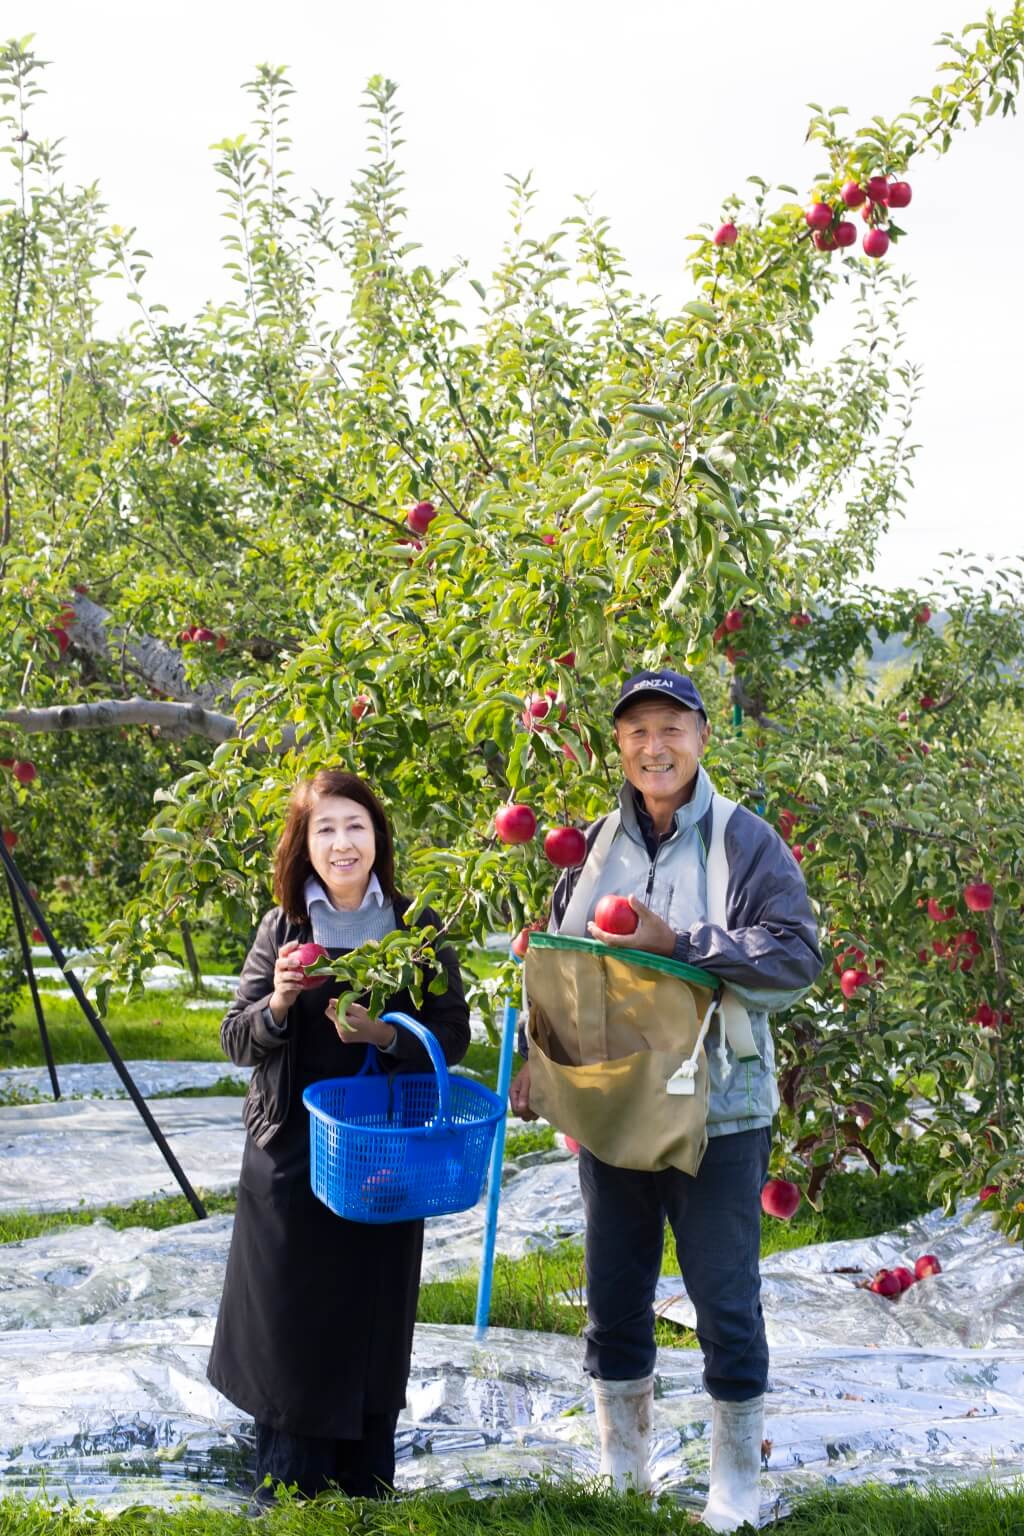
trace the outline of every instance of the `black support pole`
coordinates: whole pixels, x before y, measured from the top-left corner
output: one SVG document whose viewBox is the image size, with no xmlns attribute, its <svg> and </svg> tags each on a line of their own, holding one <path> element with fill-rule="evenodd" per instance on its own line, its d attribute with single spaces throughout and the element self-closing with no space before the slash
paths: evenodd
<svg viewBox="0 0 1024 1536">
<path fill-rule="evenodd" d="M 17 892 L 9 873 L 5 872 L 16 927 L 26 973 L 32 997 L 43 1050 L 50 1078 L 54 1101 L 59 1100 L 61 1096 L 57 1072 L 33 965 L 29 940 L 26 931 Z"/>
<path fill-rule="evenodd" d="M 35 924 L 40 930 L 55 962 L 65 976 L 69 986 L 84 1015 L 92 1027 L 169 1168 L 199 1219 L 206 1218 L 206 1210 L 185 1174 L 137 1087 L 110 1036 L 82 988 L 34 897 L 29 890 L 9 851 L 0 838 L 0 855 L 8 880 L 15 888 Z"/>
</svg>

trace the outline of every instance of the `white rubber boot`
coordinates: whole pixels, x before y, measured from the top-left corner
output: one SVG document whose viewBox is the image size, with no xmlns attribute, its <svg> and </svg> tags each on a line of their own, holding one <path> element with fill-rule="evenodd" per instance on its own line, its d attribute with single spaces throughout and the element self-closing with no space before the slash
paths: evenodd
<svg viewBox="0 0 1024 1536">
<path fill-rule="evenodd" d="M 709 1498 L 701 1518 L 705 1526 L 716 1532 L 734 1532 L 746 1522 L 757 1528 L 760 1506 L 759 1484 L 764 1415 L 764 1397 L 760 1396 L 744 1402 L 713 1401 Z"/>
<path fill-rule="evenodd" d="M 600 1472 L 611 1479 L 613 1488 L 620 1491 L 631 1489 L 643 1493 L 651 1487 L 648 1466 L 653 1416 L 654 1376 L 633 1380 L 602 1380 L 594 1378 L 592 1382 L 600 1444 Z"/>
</svg>

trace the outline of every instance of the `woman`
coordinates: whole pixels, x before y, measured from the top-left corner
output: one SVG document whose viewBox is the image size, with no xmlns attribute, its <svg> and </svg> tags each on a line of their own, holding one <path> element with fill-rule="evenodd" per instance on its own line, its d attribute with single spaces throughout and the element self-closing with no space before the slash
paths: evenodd
<svg viewBox="0 0 1024 1536">
<path fill-rule="evenodd" d="M 401 927 L 409 902 L 394 886 L 392 835 L 384 810 L 366 782 L 346 771 L 322 770 L 294 790 L 275 861 L 275 894 L 281 904 L 263 917 L 220 1032 L 223 1048 L 233 1062 L 254 1068 L 242 1115 L 247 1129 L 228 1270 L 207 1374 L 215 1387 L 256 1419 L 256 1505 L 273 1501 L 272 1483 L 296 1484 L 307 1497 L 334 1483 L 351 1496 L 380 1497 L 394 1482 L 394 1426 L 405 1399 L 421 1268 L 423 1222 L 360 1225 L 341 1219 L 315 1198 L 310 1188 L 308 1115 L 301 1094 L 313 1081 L 358 1073 L 373 1048 L 386 1071 L 431 1071 L 426 1051 L 410 1034 L 372 1017 L 361 1004 L 348 1007 L 344 1029 L 336 1018 L 337 981 L 306 991 L 294 950 L 311 939 L 336 957 Z M 411 1013 L 437 1036 L 449 1065 L 463 1058 L 469 1043 L 469 1016 L 455 953 L 447 946 L 438 953 L 449 983 L 441 996 L 424 989 L 419 1009 L 405 990 L 390 998 L 386 1009 Z M 438 915 L 424 908 L 421 921 L 441 927 Z"/>
</svg>

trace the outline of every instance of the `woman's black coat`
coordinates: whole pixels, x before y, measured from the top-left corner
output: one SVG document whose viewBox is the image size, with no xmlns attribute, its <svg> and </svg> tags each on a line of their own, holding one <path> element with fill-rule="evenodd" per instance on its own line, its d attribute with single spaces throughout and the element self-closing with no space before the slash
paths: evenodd
<svg viewBox="0 0 1024 1536">
<path fill-rule="evenodd" d="M 300 1097 L 305 1086 L 318 1078 L 358 1073 L 370 1047 L 342 1043 L 324 1016 L 325 1003 L 342 989 L 336 982 L 302 993 L 280 1025 L 272 1030 L 265 1018 L 278 950 L 290 939 L 309 940 L 310 924 L 291 921 L 277 908 L 263 919 L 220 1034 L 230 1060 L 254 1069 L 243 1113 L 247 1130 L 231 1249 L 208 1373 L 215 1387 L 259 1422 L 294 1435 L 360 1440 L 366 1415 L 398 1411 L 404 1404 L 418 1294 L 423 1232 L 422 1220 L 375 1225 L 345 1221 L 317 1200 L 310 1189 L 308 1118 Z M 469 1044 L 469 1017 L 455 953 L 448 946 L 438 953 L 449 978 L 446 993 L 430 994 L 426 972 L 422 1007 L 403 991 L 388 1001 L 387 1010 L 411 1013 L 436 1035 L 450 1066 L 462 1058 Z M 431 1071 L 426 1051 L 402 1030 L 395 1055 L 377 1055 L 387 1071 Z M 399 927 L 409 902 L 396 896 L 394 906 Z M 441 926 L 437 915 L 426 909 L 421 921 Z"/>
</svg>

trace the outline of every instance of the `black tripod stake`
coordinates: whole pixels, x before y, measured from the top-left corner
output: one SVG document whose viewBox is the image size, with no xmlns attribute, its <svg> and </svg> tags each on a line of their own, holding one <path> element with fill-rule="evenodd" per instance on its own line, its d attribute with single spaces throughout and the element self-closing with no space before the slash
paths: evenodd
<svg viewBox="0 0 1024 1536">
<path fill-rule="evenodd" d="M 137 1087 L 115 1045 L 81 986 L 6 845 L 0 838 L 0 855 L 11 893 L 15 916 L 29 975 L 55 1096 L 59 1096 L 56 1074 L 34 978 L 17 897 L 21 900 L 43 937 L 55 962 L 65 977 L 75 999 L 99 1040 L 169 1168 L 198 1218 L 205 1219 L 207 1211 L 190 1183 Z"/>
</svg>

